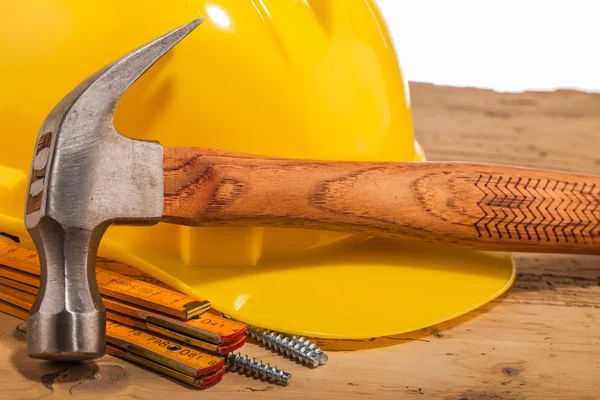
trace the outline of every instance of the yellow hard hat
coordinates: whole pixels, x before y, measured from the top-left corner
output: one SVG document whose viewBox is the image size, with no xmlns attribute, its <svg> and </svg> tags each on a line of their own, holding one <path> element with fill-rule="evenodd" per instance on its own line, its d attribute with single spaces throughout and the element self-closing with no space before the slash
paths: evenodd
<svg viewBox="0 0 600 400">
<path fill-rule="evenodd" d="M 53 106 L 80 81 L 127 52 L 200 15 L 207 18 L 199 28 L 162 59 L 125 94 L 116 111 L 115 126 L 123 134 L 132 138 L 157 140 L 165 146 L 196 146 L 271 156 L 329 160 L 416 161 L 423 159 L 413 140 L 408 95 L 385 24 L 372 0 L 176 0 L 52 0 L 32 3 L 19 0 L 5 0 L 0 7 L 4 22 L 0 26 L 1 80 L 0 119 L 4 123 L 0 146 L 0 231 L 19 236 L 26 244 L 30 242 L 22 220 L 29 167 L 38 129 Z M 125 262 L 190 295 L 209 299 L 215 308 L 244 322 L 287 332 L 322 337 L 356 338 L 394 334 L 420 328 L 464 313 L 496 297 L 508 288 L 514 276 L 511 260 L 505 256 L 320 231 L 267 228 L 199 228 L 160 224 L 152 227 L 110 227 L 101 244 L 99 255 Z"/>
</svg>

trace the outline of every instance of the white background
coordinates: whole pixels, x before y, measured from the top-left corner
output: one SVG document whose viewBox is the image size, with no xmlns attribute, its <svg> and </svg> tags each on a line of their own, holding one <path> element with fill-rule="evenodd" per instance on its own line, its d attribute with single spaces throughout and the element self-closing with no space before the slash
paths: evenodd
<svg viewBox="0 0 600 400">
<path fill-rule="evenodd" d="M 383 14 L 394 41 L 403 71 L 408 80 L 455 86 L 468 86 L 515 92 L 526 90 L 554 90 L 559 88 L 600 91 L 600 1 L 592 0 L 500 0 L 375 0 Z"/>
</svg>

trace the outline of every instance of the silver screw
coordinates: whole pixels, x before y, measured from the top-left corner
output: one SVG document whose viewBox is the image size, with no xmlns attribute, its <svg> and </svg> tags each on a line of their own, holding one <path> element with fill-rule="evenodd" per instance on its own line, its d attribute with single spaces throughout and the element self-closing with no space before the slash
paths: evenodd
<svg viewBox="0 0 600 400">
<path fill-rule="evenodd" d="M 328 360 L 327 354 L 322 351 L 317 345 L 312 343 L 307 339 L 303 337 L 298 338 L 295 336 L 290 337 L 280 333 L 248 325 L 247 326 L 247 335 L 269 348 L 279 353 L 314 367 L 326 364 Z M 222 317 L 233 320 L 230 316 L 221 313 Z"/>
<path fill-rule="evenodd" d="M 328 357 L 317 345 L 312 343 L 307 339 L 303 337 L 289 336 L 273 331 L 266 330 L 248 325 L 247 330 L 247 334 L 255 340 L 273 350 L 310 366 L 315 367 L 324 364 L 328 361 Z"/>
<path fill-rule="evenodd" d="M 270 364 L 263 364 L 263 362 L 254 358 L 250 359 L 247 355 L 243 356 L 238 352 L 237 354 L 231 353 L 227 354 L 226 364 L 228 369 L 245 375 L 251 377 L 286 386 L 291 382 L 291 374 L 279 369 L 275 366 L 271 367 Z"/>
</svg>

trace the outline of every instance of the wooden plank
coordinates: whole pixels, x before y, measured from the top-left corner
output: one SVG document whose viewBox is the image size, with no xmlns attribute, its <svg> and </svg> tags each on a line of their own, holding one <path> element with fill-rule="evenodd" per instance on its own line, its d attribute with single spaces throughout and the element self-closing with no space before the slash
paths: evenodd
<svg viewBox="0 0 600 400">
<path fill-rule="evenodd" d="M 600 95 L 564 90 L 553 92 L 498 93 L 488 90 L 446 87 L 413 82 L 410 87 L 416 136 L 431 160 L 488 162 L 533 167 L 555 169 L 574 172 L 598 174 L 600 167 L 598 149 L 600 126 Z"/>
<path fill-rule="evenodd" d="M 245 352 L 290 371 L 294 375 L 290 386 L 284 388 L 228 373 L 220 384 L 201 393 L 111 356 L 80 366 L 61 366 L 29 359 L 18 326 L 23 322 L 0 313 L 0 399 L 31 399 L 79 397 L 115 399 L 129 398 L 148 399 L 172 396 L 179 400 L 196 399 L 300 399 L 323 397 L 329 399 L 456 399 L 483 400 L 550 399 L 598 399 L 600 389 L 600 260 L 592 256 L 533 255 L 514 255 L 518 268 L 517 282 L 509 292 L 497 300 L 464 316 L 430 328 L 408 334 L 368 341 L 319 341 L 331 356 L 328 365 L 313 370 L 294 363 L 252 344 L 244 346 Z M 563 91 L 547 93 L 501 94 L 483 90 L 441 87 L 424 84 L 411 84 L 416 134 L 431 160 L 487 161 L 594 174 L 600 174 L 600 95 Z M 154 282 L 133 269 L 119 272 Z"/>
</svg>

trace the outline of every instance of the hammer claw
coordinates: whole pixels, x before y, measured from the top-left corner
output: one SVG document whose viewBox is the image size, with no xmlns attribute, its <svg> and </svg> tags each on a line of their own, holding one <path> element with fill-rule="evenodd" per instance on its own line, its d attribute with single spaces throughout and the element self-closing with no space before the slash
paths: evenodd
<svg viewBox="0 0 600 400">
<path fill-rule="evenodd" d="M 95 76 L 86 92 L 86 96 L 93 100 L 95 104 L 101 104 L 107 107 L 111 106 L 114 108 L 121 97 L 130 86 L 171 49 L 203 22 L 204 18 L 198 18 L 180 27 L 175 29 L 129 53 L 107 66 L 99 72 L 99 76 Z"/>
</svg>

